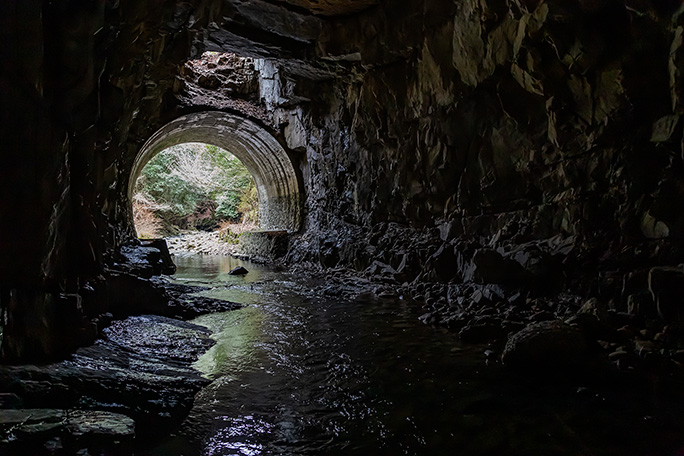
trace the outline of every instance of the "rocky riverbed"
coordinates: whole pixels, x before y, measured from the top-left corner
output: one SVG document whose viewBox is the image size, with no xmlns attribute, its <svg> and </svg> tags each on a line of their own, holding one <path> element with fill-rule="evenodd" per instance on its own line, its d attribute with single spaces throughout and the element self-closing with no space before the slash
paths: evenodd
<svg viewBox="0 0 684 456">
<path fill-rule="evenodd" d="M 64 361 L 43 365 L 6 366 L 0 367 L 0 390 L 8 408 L 0 409 L 0 454 L 26 455 L 59 454 L 124 454 L 129 451 L 137 434 L 143 440 L 167 432 L 183 418 L 192 405 L 194 394 L 207 383 L 190 365 L 213 344 L 207 328 L 165 317 L 145 315 L 116 321 L 103 331 L 103 337 L 90 346 L 79 349 L 75 354 Z"/>
<path fill-rule="evenodd" d="M 315 302 L 311 310 L 328 332 L 329 318 L 319 313 L 321 302 L 342 314 L 365 311 L 365 318 L 350 324 L 350 339 L 366 320 L 404 309 L 406 320 L 396 324 L 429 338 L 440 337 L 449 354 L 467 351 L 475 372 L 484 366 L 496 366 L 498 376 L 511 375 L 523 380 L 542 379 L 552 392 L 555 384 L 572 384 L 584 395 L 588 384 L 608 393 L 619 385 L 627 394 L 658 390 L 662 397 L 682 398 L 681 382 L 684 377 L 680 326 L 663 324 L 656 314 L 640 316 L 616 310 L 598 299 L 584 300 L 574 295 L 546 296 L 496 284 L 466 284 L 446 285 L 417 280 L 400 284 L 383 276 L 383 268 L 367 269 L 364 276 L 342 268 L 315 269 L 316 283 L 306 279 L 313 271 L 304 264 L 290 268 L 286 275 L 253 271 L 244 278 L 226 280 L 235 260 L 227 256 L 191 254 L 221 246 L 216 233 L 197 233 L 169 240 L 169 248 L 187 267 L 213 257 L 221 264 L 210 264 L 201 276 L 170 281 L 155 274 L 164 269 L 164 246 L 157 241 L 124 247 L 104 282 L 109 302 L 121 315 L 104 315 L 99 320 L 101 338 L 62 361 L 48 364 L 0 367 L 0 455 L 109 454 L 128 455 L 176 429 L 193 406 L 194 396 L 210 383 L 190 366 L 215 343 L 208 327 L 181 321 L 209 313 L 216 314 L 241 307 L 224 294 L 233 288 L 236 294 L 258 297 L 259 301 L 247 314 L 262 315 L 265 288 L 279 298 L 288 286 L 296 297 L 292 303 L 272 303 L 272 315 L 287 317 L 304 303 Z M 637 412 L 669 432 L 680 424 L 677 411 L 643 409 Z M 412 326 L 418 319 L 437 328 L 432 331 Z M 105 295 L 94 290 L 84 305 L 93 306 L 92 298 Z M 306 312 L 301 315 L 301 323 L 313 317 Z M 290 322 L 299 329 L 299 320 Z"/>
<path fill-rule="evenodd" d="M 237 253 L 237 245 L 221 241 L 219 231 L 208 232 L 200 231 L 196 231 L 166 238 L 167 243 L 170 253 L 176 255 L 198 254 L 203 255 L 232 255 Z"/>
<path fill-rule="evenodd" d="M 111 300 L 125 300 L 129 304 L 122 315 L 103 314 L 91 324 L 99 327 L 99 338 L 61 361 L 38 364 L 0 366 L 0 455 L 26 456 L 49 455 L 132 455 L 149 441 L 171 432 L 184 418 L 192 406 L 195 393 L 209 382 L 190 366 L 214 343 L 209 328 L 183 321 L 210 312 L 227 311 L 239 308 L 240 304 L 196 295 L 204 287 L 173 283 L 162 277 L 143 278 L 130 272 L 159 268 L 156 262 L 143 268 L 145 261 L 154 258 L 160 263 L 158 248 L 141 246 L 128 248 L 121 256 L 126 262 L 115 265 L 119 268 L 108 272 L 107 286 Z M 142 312 L 153 312 L 161 315 L 134 315 Z"/>
</svg>

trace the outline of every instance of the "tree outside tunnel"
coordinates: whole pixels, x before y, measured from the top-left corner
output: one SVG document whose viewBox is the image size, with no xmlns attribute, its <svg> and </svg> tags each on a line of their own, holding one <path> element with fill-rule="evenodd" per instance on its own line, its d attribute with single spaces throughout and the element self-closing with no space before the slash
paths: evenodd
<svg viewBox="0 0 684 456">
<path fill-rule="evenodd" d="M 230 226 L 232 231 L 254 230 L 258 221 L 258 199 L 254 180 L 247 169 L 234 155 L 214 145 L 199 143 L 185 143 L 167 148 L 151 159 L 143 169 L 135 184 L 133 199 L 133 216 L 138 238 L 152 238 L 178 234 L 179 230 L 213 230 Z M 239 228 L 233 228 L 237 223 Z"/>
</svg>

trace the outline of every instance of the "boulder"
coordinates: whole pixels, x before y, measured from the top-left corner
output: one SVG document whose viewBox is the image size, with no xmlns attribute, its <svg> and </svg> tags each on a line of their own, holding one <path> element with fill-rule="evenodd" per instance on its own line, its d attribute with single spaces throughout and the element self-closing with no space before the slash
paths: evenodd
<svg viewBox="0 0 684 456">
<path fill-rule="evenodd" d="M 580 331 L 560 321 L 556 320 L 539 322 L 531 324 L 509 337 L 502 355 L 502 362 L 507 366 L 515 369 L 542 370 L 548 369 L 561 370 L 578 366 L 585 358 L 588 347 L 586 340 Z"/>
<path fill-rule="evenodd" d="M 466 280 L 472 280 L 477 283 L 488 284 L 488 283 L 503 284 L 518 284 L 527 280 L 524 268 L 517 261 L 503 257 L 498 251 L 491 249 L 478 249 L 475 253 L 472 259 L 472 265 L 464 275 Z"/>
<path fill-rule="evenodd" d="M 242 266 L 238 266 L 230 271 L 229 274 L 230 275 L 244 275 L 248 273 L 248 270 Z"/>
<path fill-rule="evenodd" d="M 176 267 L 171 256 L 166 240 L 162 238 L 160 239 L 156 239 L 140 240 L 142 247 L 150 247 L 159 250 L 160 254 L 159 260 L 152 265 L 156 274 L 173 275 L 176 271 Z"/>
<path fill-rule="evenodd" d="M 128 246 L 123 246 L 120 251 L 120 256 L 115 264 L 115 269 L 141 277 L 148 278 L 155 275 L 155 270 L 159 269 L 161 264 L 161 253 L 159 249 L 149 246 L 143 246 L 132 245 Z"/>
</svg>

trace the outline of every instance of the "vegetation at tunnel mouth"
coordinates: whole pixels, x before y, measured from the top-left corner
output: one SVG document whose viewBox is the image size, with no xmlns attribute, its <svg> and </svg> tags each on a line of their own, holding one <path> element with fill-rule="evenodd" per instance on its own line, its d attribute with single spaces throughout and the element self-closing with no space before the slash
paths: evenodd
<svg viewBox="0 0 684 456">
<path fill-rule="evenodd" d="M 139 238 L 152 238 L 176 235 L 186 230 L 197 230 L 212 231 L 231 224 L 254 225 L 258 223 L 258 199 L 255 183 L 247 168 L 231 153 L 214 145 L 199 143 L 184 143 L 167 148 L 151 159 L 144 168 L 134 187 L 133 204 L 134 223 Z"/>
</svg>

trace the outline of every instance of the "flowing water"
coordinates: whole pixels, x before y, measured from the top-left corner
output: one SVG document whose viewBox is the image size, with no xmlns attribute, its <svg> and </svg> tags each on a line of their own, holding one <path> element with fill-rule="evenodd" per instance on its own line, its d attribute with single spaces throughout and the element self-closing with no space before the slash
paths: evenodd
<svg viewBox="0 0 684 456">
<path fill-rule="evenodd" d="M 531 376 L 513 376 L 494 357 L 485 357 L 486 346 L 461 346 L 455 334 L 419 323 L 420 305 L 401 299 L 379 299 L 368 293 L 357 293 L 353 283 L 330 286 L 322 280 L 307 279 L 226 257 L 190 256 L 177 258 L 175 281 L 212 287 L 200 294 L 244 303 L 244 309 L 207 315 L 193 321 L 214 330 L 216 343 L 194 366 L 214 382 L 198 394 L 195 406 L 177 434 L 146 454 L 157 456 L 292 455 L 678 455 L 678 444 L 684 443 L 683 404 L 646 391 L 631 382 L 567 380 L 550 382 Z M 250 272 L 245 276 L 229 276 L 227 271 L 242 263 Z"/>
</svg>

